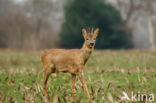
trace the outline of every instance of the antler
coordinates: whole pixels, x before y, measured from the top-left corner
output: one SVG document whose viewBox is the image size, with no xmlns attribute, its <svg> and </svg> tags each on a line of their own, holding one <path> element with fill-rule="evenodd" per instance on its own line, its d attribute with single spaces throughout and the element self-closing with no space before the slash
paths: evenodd
<svg viewBox="0 0 156 103">
<path fill-rule="evenodd" d="M 93 26 L 91 32 L 92 34 L 93 32 Z"/>
<path fill-rule="evenodd" d="M 90 28 L 88 26 L 88 34 L 90 32 Z"/>
</svg>

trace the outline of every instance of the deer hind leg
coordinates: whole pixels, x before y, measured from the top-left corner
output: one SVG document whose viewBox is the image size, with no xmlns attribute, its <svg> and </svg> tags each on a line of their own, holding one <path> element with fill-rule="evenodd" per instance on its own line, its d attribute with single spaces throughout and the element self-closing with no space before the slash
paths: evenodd
<svg viewBox="0 0 156 103">
<path fill-rule="evenodd" d="M 72 74 L 72 98 L 76 97 L 75 96 L 74 90 L 75 86 L 76 75 L 74 74 Z"/>
<path fill-rule="evenodd" d="M 44 78 L 44 96 L 46 96 L 47 97 L 48 96 L 47 92 L 47 82 L 49 77 L 52 72 L 54 72 L 54 65 L 52 63 L 51 65 L 45 68 L 44 68 L 43 72 Z M 48 97 L 48 98 L 49 98 L 50 97 Z"/>
</svg>

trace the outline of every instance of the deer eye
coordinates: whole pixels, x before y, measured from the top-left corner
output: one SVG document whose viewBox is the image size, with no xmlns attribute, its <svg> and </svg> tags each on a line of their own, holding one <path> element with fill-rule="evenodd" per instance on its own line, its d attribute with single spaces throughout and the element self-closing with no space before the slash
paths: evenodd
<svg viewBox="0 0 156 103">
<path fill-rule="evenodd" d="M 88 38 L 85 40 L 90 40 Z"/>
<path fill-rule="evenodd" d="M 93 40 L 96 40 L 96 38 L 93 38 Z"/>
</svg>

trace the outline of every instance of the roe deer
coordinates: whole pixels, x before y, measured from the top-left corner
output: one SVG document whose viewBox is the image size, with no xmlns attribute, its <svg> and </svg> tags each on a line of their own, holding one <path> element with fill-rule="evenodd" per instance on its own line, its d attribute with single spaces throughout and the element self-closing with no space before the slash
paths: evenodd
<svg viewBox="0 0 156 103">
<path fill-rule="evenodd" d="M 71 73 L 72 79 L 72 97 L 75 97 L 74 90 L 75 86 L 75 82 L 76 76 L 78 76 L 82 84 L 84 89 L 86 92 L 88 96 L 88 98 L 91 98 L 90 94 L 89 94 L 87 86 L 82 74 L 82 72 L 86 63 L 92 52 L 94 48 L 95 44 L 96 38 L 99 32 L 99 28 L 97 28 L 94 32 L 92 27 L 91 33 L 88 27 L 88 34 L 87 32 L 83 27 L 82 29 L 82 34 L 85 40 L 85 41 L 82 48 L 80 49 L 68 49 L 70 50 L 62 49 L 53 49 L 44 51 L 41 56 L 41 61 L 43 65 L 44 83 L 44 95 L 47 96 L 48 96 L 47 91 L 47 82 L 48 78 L 52 72 L 57 74 L 60 72 L 67 72 Z"/>
</svg>

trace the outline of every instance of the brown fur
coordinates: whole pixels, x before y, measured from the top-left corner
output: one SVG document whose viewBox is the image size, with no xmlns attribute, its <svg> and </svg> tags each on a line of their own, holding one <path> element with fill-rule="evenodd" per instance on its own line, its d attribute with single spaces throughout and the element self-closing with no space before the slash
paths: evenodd
<svg viewBox="0 0 156 103">
<path fill-rule="evenodd" d="M 49 77 L 51 73 L 56 73 L 58 74 L 60 72 L 67 72 L 71 73 L 72 77 L 72 97 L 76 96 L 74 94 L 75 83 L 76 75 L 80 78 L 80 82 L 81 81 L 84 88 L 87 93 L 88 97 L 91 98 L 91 97 L 88 91 L 87 86 L 82 75 L 82 72 L 86 63 L 92 52 L 94 48 L 95 44 L 95 40 L 99 32 L 99 29 L 96 29 L 93 33 L 93 29 L 92 32 L 87 33 L 85 29 L 83 27 L 82 29 L 82 33 L 85 40 L 85 41 L 82 48 L 80 49 L 68 49 L 70 50 L 64 49 L 53 49 L 44 51 L 41 56 L 41 61 L 43 65 L 44 81 L 44 95 L 47 96 L 48 96 L 47 91 L 47 83 L 48 77 Z M 92 46 L 91 43 L 94 43 Z"/>
</svg>

